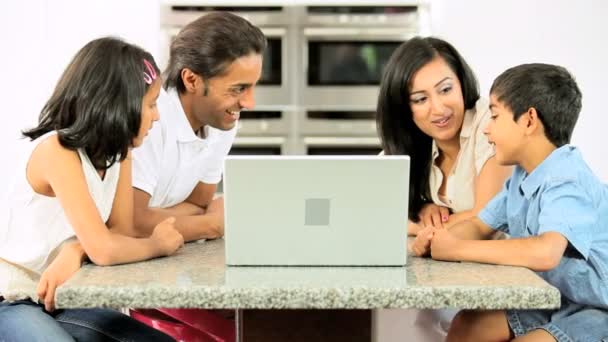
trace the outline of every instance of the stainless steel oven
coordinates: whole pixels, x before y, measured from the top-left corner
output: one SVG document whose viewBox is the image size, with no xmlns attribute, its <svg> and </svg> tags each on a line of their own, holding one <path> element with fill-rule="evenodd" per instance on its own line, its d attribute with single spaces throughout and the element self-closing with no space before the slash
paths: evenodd
<svg viewBox="0 0 608 342">
<path fill-rule="evenodd" d="M 377 155 L 381 150 L 380 140 L 376 137 L 307 137 L 303 139 L 307 155 Z"/>
<path fill-rule="evenodd" d="M 206 6 L 204 0 L 193 1 L 187 0 L 171 0 L 161 10 L 161 29 L 164 41 L 161 46 L 168 46 L 171 39 L 185 24 L 210 11 L 219 10 L 230 11 L 247 19 L 262 29 L 268 40 L 268 48 L 264 56 L 262 75 L 255 92 L 256 106 L 254 110 L 241 112 L 239 131 L 231 154 L 377 154 L 380 150 L 380 143 L 376 132 L 375 111 L 380 80 L 384 67 L 395 48 L 411 36 L 429 34 L 428 4 L 426 0 L 374 2 L 374 6 L 338 6 L 329 1 L 322 6 L 306 6 L 302 5 L 276 6 L 249 5 L 245 6 Z M 161 65 L 166 62 L 168 47 L 161 57 Z M 215 0 L 208 0 L 215 5 L 222 2 Z"/>
<path fill-rule="evenodd" d="M 301 33 L 303 44 L 303 63 L 301 71 L 302 89 L 302 101 L 304 105 L 325 108 L 354 107 L 371 108 L 375 107 L 382 73 L 393 51 L 404 41 L 418 33 L 418 6 L 308 6 Z"/>
</svg>

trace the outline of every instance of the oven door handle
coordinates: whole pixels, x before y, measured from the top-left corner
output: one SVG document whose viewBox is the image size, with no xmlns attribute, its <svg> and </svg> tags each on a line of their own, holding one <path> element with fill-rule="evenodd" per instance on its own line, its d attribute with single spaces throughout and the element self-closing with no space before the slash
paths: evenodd
<svg viewBox="0 0 608 342">
<path fill-rule="evenodd" d="M 234 145 L 243 146 L 280 146 L 284 144 L 286 140 L 285 137 L 237 137 L 235 140 Z"/>
<path fill-rule="evenodd" d="M 394 41 L 402 41 L 410 38 L 414 36 L 416 32 L 409 30 L 405 30 L 402 28 L 362 28 L 354 27 L 348 28 L 308 27 L 303 29 L 304 36 L 309 40 L 329 40 L 342 39 L 350 41 L 369 40 L 374 40 L 379 41 L 383 40 Z"/>
<path fill-rule="evenodd" d="M 375 137 L 305 137 L 304 142 L 306 146 L 371 146 L 379 146 L 380 142 L 379 138 Z"/>
<path fill-rule="evenodd" d="M 287 32 L 285 28 L 278 28 L 274 27 L 276 28 L 260 28 L 263 34 L 267 37 L 285 37 L 286 33 Z"/>
</svg>

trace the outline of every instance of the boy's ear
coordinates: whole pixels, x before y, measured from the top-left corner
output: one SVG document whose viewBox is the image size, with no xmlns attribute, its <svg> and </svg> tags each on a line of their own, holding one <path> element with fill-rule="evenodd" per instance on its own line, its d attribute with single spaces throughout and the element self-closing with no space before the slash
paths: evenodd
<svg viewBox="0 0 608 342">
<path fill-rule="evenodd" d="M 193 93 L 196 92 L 197 87 L 199 87 L 202 83 L 202 78 L 197 74 L 188 68 L 184 68 L 183 70 L 182 68 L 181 75 L 182 81 L 187 92 Z"/>
<path fill-rule="evenodd" d="M 541 130 L 543 127 L 541 122 L 537 111 L 534 107 L 530 107 L 525 113 L 521 115 L 520 120 L 521 120 L 520 124 L 522 124 L 527 135 L 531 135 L 538 131 L 539 127 Z"/>
</svg>

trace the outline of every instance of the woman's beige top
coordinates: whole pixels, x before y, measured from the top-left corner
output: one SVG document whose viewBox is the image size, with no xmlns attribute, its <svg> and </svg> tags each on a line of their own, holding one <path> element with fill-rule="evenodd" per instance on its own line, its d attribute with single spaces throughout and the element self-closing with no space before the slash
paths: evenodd
<svg viewBox="0 0 608 342">
<path fill-rule="evenodd" d="M 429 183 L 432 200 L 435 204 L 450 207 L 455 213 L 473 209 L 475 200 L 475 179 L 485 164 L 495 153 L 494 149 L 483 132 L 490 120 L 491 115 L 488 100 L 479 98 L 475 107 L 465 112 L 463 123 L 460 134 L 460 150 L 454 165 L 447 179 L 446 192 L 440 196 L 439 192 L 444 176 L 441 170 L 435 163 L 439 155 L 439 151 L 435 142 L 432 143 L 432 164 Z"/>
</svg>

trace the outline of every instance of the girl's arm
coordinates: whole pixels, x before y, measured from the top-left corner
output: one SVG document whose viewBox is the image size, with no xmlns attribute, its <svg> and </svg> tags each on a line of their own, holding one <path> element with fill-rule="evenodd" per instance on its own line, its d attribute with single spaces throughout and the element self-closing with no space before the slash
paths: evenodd
<svg viewBox="0 0 608 342">
<path fill-rule="evenodd" d="M 181 235 L 173 229 L 171 222 L 165 222 L 158 227 L 150 238 L 142 239 L 137 239 L 110 231 L 102 220 L 88 189 L 78 153 L 65 148 L 60 144 L 57 136 L 52 136 L 41 143 L 33 152 L 27 167 L 27 177 L 34 190 L 48 192 L 59 200 L 69 222 L 73 228 L 80 243 L 91 261 L 99 265 L 109 265 L 139 261 L 174 253 L 183 243 Z M 130 157 L 121 164 L 121 171 L 117 193 L 113 207 L 112 224 L 120 231 L 129 231 L 127 220 L 132 220 L 132 207 L 125 202 L 128 191 L 124 186 L 130 186 Z M 125 205 L 126 209 L 120 207 Z"/>
<path fill-rule="evenodd" d="M 450 215 L 448 221 L 444 223 L 444 227 L 449 229 L 458 223 L 471 219 L 477 215 L 485 206 L 502 188 L 506 180 L 511 174 L 513 170 L 511 166 L 502 166 L 498 164 L 495 157 L 491 157 L 484 165 L 475 180 L 475 198 L 474 207 L 470 210 L 464 211 Z"/>
</svg>

